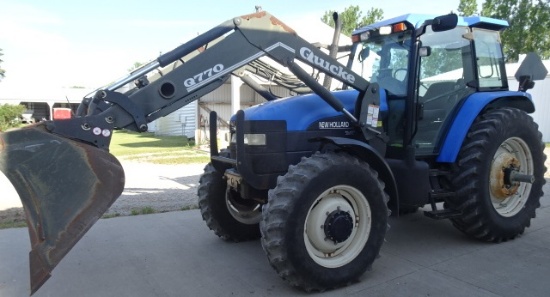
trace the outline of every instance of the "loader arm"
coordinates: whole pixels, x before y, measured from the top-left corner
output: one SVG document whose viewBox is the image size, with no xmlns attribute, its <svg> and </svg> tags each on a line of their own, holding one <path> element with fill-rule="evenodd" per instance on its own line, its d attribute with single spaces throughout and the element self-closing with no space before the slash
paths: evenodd
<svg viewBox="0 0 550 297">
<path fill-rule="evenodd" d="M 351 87 L 357 89 L 364 106 L 379 104 L 378 88 L 297 35 L 295 31 L 270 14 L 264 11 L 231 19 L 161 56 L 122 79 L 97 91 L 93 96 L 84 98 L 77 111 L 77 116 L 71 119 L 48 121 L 27 128 L 0 134 L 0 169 L 12 183 L 19 194 L 25 209 L 32 248 L 30 255 L 31 277 L 31 293 L 35 292 L 50 277 L 51 271 L 118 197 L 122 192 L 124 185 L 124 173 L 121 165 L 108 151 L 113 129 L 127 129 L 142 132 L 146 132 L 148 123 L 173 112 L 221 86 L 235 71 L 256 65 L 259 58 L 266 56 L 286 67 L 308 88 L 316 93 L 328 104 L 346 116 L 350 122 L 362 130 L 367 140 L 381 140 L 382 129 L 361 124 L 366 118 L 366 111 L 359 119 L 344 108 L 343 104 L 305 71 L 302 65 L 306 64 Z M 137 80 L 140 82 L 133 89 L 123 92 L 122 87 Z"/>
<path fill-rule="evenodd" d="M 123 128 L 142 132 L 146 130 L 147 123 L 171 113 L 221 86 L 233 72 L 244 67 L 259 75 L 262 63 L 257 61 L 261 57 L 266 56 L 286 67 L 310 89 L 317 92 L 329 105 L 348 116 L 354 123 L 358 121 L 345 109 L 341 103 L 307 73 L 297 61 L 302 62 L 364 93 L 369 86 L 368 82 L 351 70 L 300 37 L 290 28 L 266 11 L 235 18 L 220 25 L 173 50 L 144 67 L 142 72 L 136 73 L 97 92 L 94 97 L 85 99 L 86 114 L 81 114 L 86 119 L 99 118 L 103 122 L 112 122 L 113 128 Z M 184 62 L 149 84 L 127 95 L 116 92 L 119 88 L 160 67 L 164 67 L 181 60 Z M 98 141 L 100 147 L 107 147 L 106 141 Z M 200 53 L 188 58 L 198 48 L 202 49 Z M 59 133 L 73 138 L 64 131 Z M 78 128 L 75 124 L 62 123 Z M 55 129 L 51 131 L 57 133 Z"/>
</svg>

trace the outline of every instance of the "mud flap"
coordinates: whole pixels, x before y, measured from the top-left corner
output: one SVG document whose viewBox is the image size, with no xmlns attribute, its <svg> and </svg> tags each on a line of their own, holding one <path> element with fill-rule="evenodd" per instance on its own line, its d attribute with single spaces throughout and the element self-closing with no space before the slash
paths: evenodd
<svg viewBox="0 0 550 297">
<path fill-rule="evenodd" d="M 62 259 L 122 193 L 125 181 L 123 168 L 117 159 L 108 152 L 89 145 L 52 134 L 46 130 L 44 125 L 38 125 L 0 134 L 0 169 L 11 182 L 19 195 L 25 210 L 32 249 L 29 256 L 30 268 L 31 294 L 37 291 L 50 276 L 51 272 Z"/>
</svg>

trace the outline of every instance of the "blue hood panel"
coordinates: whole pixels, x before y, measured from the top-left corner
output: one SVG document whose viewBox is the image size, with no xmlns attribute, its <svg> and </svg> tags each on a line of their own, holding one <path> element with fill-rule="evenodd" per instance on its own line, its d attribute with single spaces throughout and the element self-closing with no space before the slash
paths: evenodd
<svg viewBox="0 0 550 297">
<path fill-rule="evenodd" d="M 245 110 L 245 120 L 285 120 L 287 123 L 287 131 L 304 131 L 314 122 L 321 119 L 342 115 L 342 113 L 335 111 L 332 107 L 316 94 L 309 94 L 298 96 L 285 98 L 267 102 L 249 108 Z M 333 92 L 334 96 L 336 97 L 344 104 L 345 108 L 353 114 L 355 109 L 355 103 L 358 96 L 358 91 L 354 90 L 345 90 Z"/>
</svg>

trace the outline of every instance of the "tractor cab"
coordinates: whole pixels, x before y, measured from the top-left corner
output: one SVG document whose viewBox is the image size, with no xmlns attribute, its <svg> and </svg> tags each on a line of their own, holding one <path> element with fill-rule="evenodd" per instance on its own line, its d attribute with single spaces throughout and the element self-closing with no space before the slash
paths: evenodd
<svg viewBox="0 0 550 297">
<path fill-rule="evenodd" d="M 402 148 L 412 145 L 416 156 L 438 156 L 444 138 L 457 111 L 466 98 L 476 92 L 493 91 L 507 91 L 508 87 L 499 35 L 499 31 L 507 27 L 507 22 L 483 17 L 458 17 L 452 14 L 439 17 L 409 14 L 373 24 L 357 30 L 353 34 L 352 39 L 359 52 L 357 59 L 361 65 L 361 75 L 371 82 L 376 82 L 384 91 L 388 111 L 383 120 L 385 130 L 389 137 L 388 154 L 402 155 Z"/>
</svg>

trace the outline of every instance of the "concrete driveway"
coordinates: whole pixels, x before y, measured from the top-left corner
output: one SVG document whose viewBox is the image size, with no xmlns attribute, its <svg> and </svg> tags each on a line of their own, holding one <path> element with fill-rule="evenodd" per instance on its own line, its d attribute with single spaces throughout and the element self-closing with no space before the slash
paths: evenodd
<svg viewBox="0 0 550 297">
<path fill-rule="evenodd" d="M 54 271 L 52 278 L 33 296 L 295 296 L 550 296 L 550 200 L 546 194 L 531 226 L 519 239 L 499 244 L 488 244 L 471 240 L 453 228 L 449 221 L 434 221 L 418 213 L 399 218 L 391 218 L 391 228 L 381 252 L 381 257 L 375 261 L 372 271 L 367 272 L 358 284 L 332 291 L 315 294 L 307 294 L 292 288 L 280 279 L 268 263 L 259 241 L 240 243 L 227 243 L 219 239 L 205 226 L 197 210 L 107 219 L 100 220 L 75 247 Z M 26 229 L 14 229 L 0 230 L 0 296 L 29 296 L 28 256 L 30 246 Z"/>
</svg>

